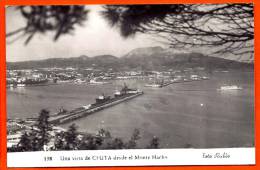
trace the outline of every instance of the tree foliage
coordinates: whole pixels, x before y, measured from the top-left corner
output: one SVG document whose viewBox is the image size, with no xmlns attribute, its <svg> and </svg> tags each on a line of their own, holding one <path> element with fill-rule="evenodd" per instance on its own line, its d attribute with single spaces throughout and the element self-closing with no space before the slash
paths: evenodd
<svg viewBox="0 0 260 170">
<path fill-rule="evenodd" d="M 78 131 L 78 127 L 74 124 L 70 125 L 66 131 L 55 132 L 52 127 L 49 121 L 49 111 L 44 109 L 40 111 L 40 112 L 37 120 L 31 130 L 26 130 L 21 137 L 19 143 L 15 146 L 8 148 L 8 152 L 14 152 L 37 151 L 41 151 L 46 149 L 51 150 L 88 150 L 111 149 L 136 149 L 138 145 L 137 141 L 141 138 L 139 129 L 134 129 L 133 133 L 128 141 L 124 141 L 124 140 L 118 137 L 113 137 L 109 131 L 105 129 L 101 129 L 95 134 L 83 133 Z M 155 138 L 157 139 L 153 139 L 147 148 L 158 148 L 159 144 L 159 139 Z"/>
<path fill-rule="evenodd" d="M 49 144 L 51 137 L 50 132 L 51 134 L 52 128 L 52 127 L 49 122 L 49 111 L 48 111 L 44 109 L 40 111 L 39 114 L 38 118 L 35 124 L 33 125 L 31 130 L 29 132 L 28 130 L 24 131 L 22 136 L 21 137 L 19 142 L 16 147 L 13 147 L 8 150 L 11 151 L 41 151 L 47 149 L 47 145 Z"/>
<path fill-rule="evenodd" d="M 65 150 L 65 132 L 61 131 L 63 132 L 60 132 L 55 135 L 54 146 L 54 150 Z"/>
<path fill-rule="evenodd" d="M 25 132 L 21 137 L 19 144 L 20 146 L 21 151 L 24 151 L 33 150 L 31 140 L 29 135 Z"/>
<path fill-rule="evenodd" d="M 126 147 L 126 148 L 131 149 L 132 149 L 136 148 L 137 144 L 137 142 L 140 138 L 140 131 L 138 129 L 134 129 L 134 131 L 129 141 L 127 142 Z"/>
<path fill-rule="evenodd" d="M 109 131 L 104 129 L 100 129 L 97 134 L 82 133 L 78 132 L 76 124 L 73 124 L 69 126 L 68 130 L 55 133 L 55 136 L 49 137 L 48 142 L 50 142 L 51 139 L 54 140 L 54 145 L 48 148 L 51 150 L 98 150 L 103 149 L 101 150 L 112 149 L 137 149 L 137 142 L 140 138 L 140 133 L 138 129 L 134 129 L 133 133 L 131 137 L 128 141 L 124 141 L 124 140 L 118 137 L 113 137 Z M 43 133 L 38 130 L 36 132 L 33 128 L 31 132 L 25 132 L 22 136 L 18 145 L 8 149 L 9 152 L 39 151 L 43 149 L 42 142 L 43 142 L 42 138 L 38 137 Z M 151 141 L 147 148 L 154 149 L 159 147 L 159 139 L 157 138 Z M 45 145 L 51 144 L 50 143 L 45 143 Z"/>
<path fill-rule="evenodd" d="M 78 139 L 79 141 L 78 136 L 80 134 L 78 134 L 76 125 L 75 124 L 71 124 L 73 125 L 69 126 L 69 128 L 65 133 L 65 137 L 64 135 L 65 141 L 65 150 L 76 150 L 78 147 Z"/>
<path fill-rule="evenodd" d="M 155 136 L 154 136 L 150 142 L 150 144 L 146 147 L 149 149 L 158 149 L 159 147 L 159 138 Z"/>
<path fill-rule="evenodd" d="M 50 139 L 50 131 L 52 131 L 52 128 L 49 122 L 49 111 L 48 111 L 44 109 L 40 112 L 38 119 L 38 122 L 36 124 L 36 129 L 34 129 L 37 135 L 36 135 L 38 142 L 37 142 L 39 150 L 43 150 L 45 145 L 47 145 Z"/>
<path fill-rule="evenodd" d="M 168 45 L 173 48 L 194 48 L 204 46 L 210 47 L 213 53 L 231 53 L 237 55 L 253 55 L 254 23 L 254 15 L 253 4 L 234 4 L 176 4 L 154 5 L 103 5 L 102 16 L 113 26 L 119 28 L 120 32 L 123 37 L 127 37 L 132 36 L 138 33 L 152 34 Z M 26 45 L 34 36 L 37 33 L 55 32 L 54 39 L 55 41 L 62 35 L 70 33 L 74 30 L 76 25 L 82 25 L 87 18 L 88 11 L 85 6 L 20 6 L 16 8 L 26 20 L 26 26 L 7 34 L 7 37 L 23 32 L 22 36 L 27 36 Z"/>
<path fill-rule="evenodd" d="M 55 41 L 62 35 L 69 34 L 74 31 L 76 25 L 83 25 L 83 22 L 87 19 L 87 15 L 89 11 L 83 6 L 20 6 L 16 8 L 21 14 L 23 18 L 27 21 L 25 26 L 7 34 L 6 36 L 8 37 L 22 33 L 21 35 L 26 37 L 25 45 L 26 43 L 27 45 L 37 32 L 38 33 L 44 34 L 48 32 L 55 32 L 54 39 Z"/>
<path fill-rule="evenodd" d="M 153 34 L 160 37 L 164 41 L 168 43 L 173 48 L 186 48 L 206 46 L 213 48 L 215 48 L 214 53 L 231 53 L 236 55 L 247 54 L 253 54 L 254 24 L 254 19 L 253 4 L 175 4 L 173 5 L 108 5 L 104 6 L 105 9 L 102 13 L 104 17 L 108 20 L 111 26 L 118 27 L 122 36 L 127 37 L 131 36 L 137 33 Z"/>
</svg>

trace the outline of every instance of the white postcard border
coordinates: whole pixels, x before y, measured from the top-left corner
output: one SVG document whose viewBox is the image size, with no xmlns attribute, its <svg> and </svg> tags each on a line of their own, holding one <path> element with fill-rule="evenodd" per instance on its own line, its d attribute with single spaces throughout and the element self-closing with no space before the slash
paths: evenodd
<svg viewBox="0 0 260 170">
<path fill-rule="evenodd" d="M 77 167 L 110 166 L 153 166 L 160 165 L 158 166 L 177 165 L 255 165 L 255 148 L 222 148 L 220 149 L 153 149 L 109 150 L 97 150 L 75 151 L 48 151 L 26 152 L 11 152 L 7 154 L 7 167 Z"/>
</svg>

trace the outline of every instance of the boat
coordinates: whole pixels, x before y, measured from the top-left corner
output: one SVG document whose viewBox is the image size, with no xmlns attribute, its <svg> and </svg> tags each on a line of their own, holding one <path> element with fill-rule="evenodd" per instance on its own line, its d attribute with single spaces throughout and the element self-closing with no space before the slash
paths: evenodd
<svg viewBox="0 0 260 170">
<path fill-rule="evenodd" d="M 26 79 L 23 83 L 30 86 L 33 85 L 45 84 L 48 83 L 48 79 Z"/>
<path fill-rule="evenodd" d="M 175 81 L 167 80 L 168 81 L 160 80 L 162 81 L 157 81 L 153 83 L 149 83 L 144 85 L 146 87 L 157 88 L 161 88 L 169 85 L 175 83 Z"/>
<path fill-rule="evenodd" d="M 145 87 L 160 88 L 163 86 L 160 84 L 145 84 Z"/>
<path fill-rule="evenodd" d="M 19 84 L 21 83 L 17 84 L 17 87 L 25 87 L 27 85 L 23 84 Z"/>
<path fill-rule="evenodd" d="M 162 88 L 164 84 L 164 80 L 159 81 L 155 78 L 153 83 L 149 83 L 144 85 L 146 87 L 158 88 Z"/>
<path fill-rule="evenodd" d="M 93 80 L 90 80 L 89 84 L 92 85 L 99 85 L 110 84 L 110 82 L 100 81 L 96 81 L 95 79 L 91 79 Z"/>
<path fill-rule="evenodd" d="M 242 87 L 235 85 L 229 85 L 225 86 L 221 86 L 219 90 L 223 90 L 221 91 L 228 90 L 241 90 L 242 88 Z"/>
<path fill-rule="evenodd" d="M 201 80 L 201 77 L 198 75 L 191 75 L 190 78 L 191 80 L 196 81 Z"/>
<path fill-rule="evenodd" d="M 203 76 L 202 79 L 204 80 L 208 80 L 210 78 L 206 76 Z"/>
<path fill-rule="evenodd" d="M 60 84 L 65 83 L 71 83 L 73 81 L 71 80 L 57 80 L 56 83 L 62 83 Z"/>
<path fill-rule="evenodd" d="M 86 81 L 82 79 L 78 79 L 74 80 L 74 83 L 77 84 L 81 84 L 86 83 Z"/>
</svg>

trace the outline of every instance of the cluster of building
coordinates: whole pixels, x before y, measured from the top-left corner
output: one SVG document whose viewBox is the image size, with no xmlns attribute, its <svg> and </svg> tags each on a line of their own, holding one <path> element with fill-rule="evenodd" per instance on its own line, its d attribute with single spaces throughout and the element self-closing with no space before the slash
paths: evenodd
<svg viewBox="0 0 260 170">
<path fill-rule="evenodd" d="M 105 70 L 98 69 L 90 67 L 88 68 L 80 68 L 68 67 L 62 68 L 52 67 L 50 68 L 29 69 L 17 70 L 7 70 L 7 87 L 25 86 L 32 85 L 40 85 L 48 83 L 48 84 L 53 83 L 59 83 L 70 82 L 78 84 L 86 83 L 91 84 L 104 84 L 111 83 L 110 79 L 111 80 L 115 80 L 138 79 L 147 79 L 145 78 L 151 79 L 155 77 L 165 79 L 173 79 L 177 80 L 181 79 L 198 80 L 204 77 L 193 73 L 195 71 L 191 68 L 187 68 L 183 70 L 177 70 L 171 69 L 164 71 L 143 71 L 139 70 L 129 71 L 113 71 L 113 69 Z M 205 68 L 198 68 L 195 70 L 203 71 Z"/>
<path fill-rule="evenodd" d="M 48 81 L 47 76 L 47 75 L 42 73 L 37 70 L 32 70 L 28 69 L 30 70 L 7 70 L 7 76 L 6 80 L 7 82 L 7 86 L 11 86 L 9 87 L 16 86 L 23 86 L 27 84 L 27 85 L 32 84 L 46 83 Z"/>
<path fill-rule="evenodd" d="M 33 129 L 36 130 L 38 129 L 35 127 L 36 119 L 34 118 L 28 118 L 26 119 L 8 119 L 7 122 L 7 148 L 18 146 L 21 139 L 22 135 L 26 133 L 29 134 Z M 54 146 L 54 139 L 57 133 L 63 132 L 67 130 L 57 126 L 52 126 L 52 130 L 50 133 L 50 141 L 47 147 L 45 148 L 47 149 Z"/>
</svg>

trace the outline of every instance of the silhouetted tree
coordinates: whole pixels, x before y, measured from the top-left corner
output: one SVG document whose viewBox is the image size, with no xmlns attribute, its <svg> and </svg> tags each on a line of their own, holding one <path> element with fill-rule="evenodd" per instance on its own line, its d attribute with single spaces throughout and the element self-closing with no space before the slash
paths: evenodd
<svg viewBox="0 0 260 170">
<path fill-rule="evenodd" d="M 32 147 L 32 151 L 38 151 L 42 149 L 39 145 L 38 132 L 38 131 L 33 128 L 29 134 L 31 142 Z"/>
<path fill-rule="evenodd" d="M 120 138 L 114 138 L 111 143 L 110 143 L 108 148 L 106 149 L 124 149 L 125 147 L 125 145 L 122 139 Z"/>
<path fill-rule="evenodd" d="M 79 143 L 78 137 L 79 133 L 78 133 L 76 125 L 73 123 L 65 133 L 64 137 L 65 139 L 65 150 L 74 150 L 78 149 Z"/>
<path fill-rule="evenodd" d="M 173 48 L 185 48 L 207 46 L 215 49 L 214 53 L 232 53 L 237 55 L 246 54 L 253 54 L 254 24 L 254 15 L 253 4 L 174 4 L 172 5 L 108 5 L 104 6 L 105 9 L 102 13 L 104 17 L 108 20 L 111 26 L 115 26 L 119 28 L 122 36 L 127 37 L 131 36 L 139 32 L 140 33 L 152 34 L 161 37 L 163 41 L 169 44 Z"/>
<path fill-rule="evenodd" d="M 67 131 L 56 133 L 54 139 L 54 146 L 49 148 L 52 150 L 88 150 L 111 149 L 137 149 L 137 142 L 140 138 L 140 131 L 137 129 L 135 129 L 129 141 L 125 142 L 120 138 L 111 136 L 110 132 L 104 129 L 99 130 L 98 134 L 94 135 L 95 134 L 80 134 L 77 130 L 76 124 L 72 124 Z M 32 129 L 32 131 L 27 133 L 23 134 L 20 141 L 18 145 L 8 148 L 8 152 L 15 152 L 34 151 L 38 151 L 43 150 L 42 139 L 38 137 L 40 132 L 36 129 Z M 159 148 L 159 138 L 154 137 L 146 148 L 150 149 L 154 149 Z"/>
<path fill-rule="evenodd" d="M 89 134 L 85 134 L 87 135 L 84 135 L 81 141 L 79 148 L 81 150 L 96 150 L 100 148 L 103 143 L 103 138 L 101 137 Z"/>
<path fill-rule="evenodd" d="M 55 135 L 54 148 L 56 150 L 64 150 L 65 148 L 65 132 L 61 131 L 63 132 L 60 132 Z"/>
<path fill-rule="evenodd" d="M 33 150 L 32 147 L 32 142 L 29 135 L 25 132 L 21 137 L 19 144 L 18 142 L 18 147 L 20 147 L 21 151 L 29 151 Z"/>
<path fill-rule="evenodd" d="M 137 142 L 136 144 L 137 140 L 141 139 L 140 138 L 140 131 L 138 129 L 134 129 L 134 131 L 129 141 L 127 142 L 126 147 L 128 149 L 132 149 L 136 148 Z"/>
<path fill-rule="evenodd" d="M 128 37 L 139 33 L 152 34 L 161 37 L 162 41 L 167 43 L 171 48 L 185 48 L 206 46 L 211 48 L 213 53 L 231 53 L 237 55 L 248 54 L 253 55 L 254 23 L 254 15 L 253 4 L 247 4 L 243 3 L 237 4 L 233 3 L 231 4 L 176 4 L 154 5 L 105 5 L 102 14 L 109 22 L 111 26 L 115 26 L 119 28 L 123 37 Z M 88 11 L 85 6 L 19 6 L 18 9 L 26 20 L 27 23 L 25 27 L 19 29 L 9 33 L 5 36 L 9 37 L 20 33 L 24 36 L 28 36 L 25 42 L 27 44 L 33 37 L 37 33 L 55 32 L 54 40 L 56 40 L 62 35 L 68 34 L 73 31 L 76 25 L 82 25 L 87 18 Z"/>
<path fill-rule="evenodd" d="M 84 6 L 20 6 L 16 8 L 26 20 L 26 24 L 25 26 L 7 34 L 6 36 L 8 37 L 20 34 L 20 36 L 26 36 L 25 44 L 28 44 L 35 35 L 37 33 L 45 34 L 47 32 L 55 32 L 54 40 L 57 40 L 61 35 L 68 34 L 72 33 L 77 25 L 82 26 L 83 22 L 87 19 L 88 10 L 86 10 Z"/>
<path fill-rule="evenodd" d="M 37 151 L 42 150 L 42 148 L 41 146 L 40 148 L 38 135 L 39 131 L 38 131 L 33 128 L 32 129 L 32 130 L 28 132 L 26 132 L 22 135 L 20 140 L 16 147 L 16 150 L 19 151 Z"/>
<path fill-rule="evenodd" d="M 49 121 L 49 111 L 48 111 L 44 109 L 40 112 L 36 125 L 35 124 L 36 128 L 34 129 L 34 133 L 36 133 L 37 140 L 39 140 L 35 143 L 38 144 L 38 150 L 43 150 L 44 145 L 47 145 L 50 139 L 50 135 L 49 133 L 52 129 L 50 124 Z"/>
<path fill-rule="evenodd" d="M 147 147 L 147 149 L 158 149 L 159 147 L 159 138 L 155 136 L 154 136 L 150 142 L 150 143 Z"/>
</svg>

